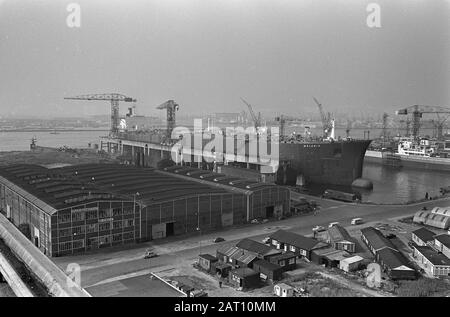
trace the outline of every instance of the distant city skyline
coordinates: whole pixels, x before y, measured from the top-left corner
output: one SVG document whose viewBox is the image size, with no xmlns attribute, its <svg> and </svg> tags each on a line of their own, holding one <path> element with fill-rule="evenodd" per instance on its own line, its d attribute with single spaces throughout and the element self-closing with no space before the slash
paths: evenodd
<svg viewBox="0 0 450 317">
<path fill-rule="evenodd" d="M 248 111 L 240 97 L 247 99 L 258 112 L 298 116 L 318 114 L 313 95 L 321 102 L 327 111 L 352 117 L 367 115 L 379 116 L 383 111 L 393 115 L 396 109 L 415 104 L 450 106 L 449 82 L 450 28 L 450 1 L 402 0 L 365 1 L 261 0 L 150 0 L 81 0 L 77 1 L 23 0 L 0 0 L 0 116 L 77 117 L 108 114 L 110 105 L 105 101 L 69 101 L 62 98 L 81 94 L 117 92 L 136 98 L 139 114 L 162 117 L 156 106 L 171 98 L 180 104 L 180 115 Z M 381 9 L 381 28 L 369 28 L 366 24 L 368 3 L 378 3 Z M 81 28 L 69 28 L 66 24 L 69 3 L 78 3 L 81 9 Z M 120 113 L 125 113 L 128 105 L 123 103 Z"/>
</svg>

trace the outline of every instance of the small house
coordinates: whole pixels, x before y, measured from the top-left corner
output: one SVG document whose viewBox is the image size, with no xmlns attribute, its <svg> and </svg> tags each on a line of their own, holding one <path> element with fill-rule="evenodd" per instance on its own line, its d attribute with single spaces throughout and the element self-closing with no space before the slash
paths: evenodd
<svg viewBox="0 0 450 317">
<path fill-rule="evenodd" d="M 266 281 L 268 280 L 275 281 L 282 279 L 283 269 L 282 267 L 276 264 L 268 262 L 269 261 L 263 260 L 259 260 L 253 263 L 253 270 L 259 273 L 260 275 L 261 280 Z"/>
<path fill-rule="evenodd" d="M 269 262 L 270 262 L 277 265 L 281 267 L 283 271 L 284 272 L 292 270 L 295 270 L 297 265 L 296 262 L 297 256 L 295 253 L 291 252 L 285 252 L 285 253 L 273 256 L 269 258 Z"/>
<path fill-rule="evenodd" d="M 211 272 L 214 265 L 218 260 L 217 258 L 209 254 L 200 254 L 199 256 L 198 263 L 201 268 L 209 272 Z"/>
<path fill-rule="evenodd" d="M 439 234 L 434 237 L 434 245 L 437 250 L 442 253 L 448 258 L 450 258 L 450 235 L 448 234 Z"/>
<path fill-rule="evenodd" d="M 229 275 L 229 283 L 235 287 L 243 290 L 258 287 L 260 283 L 260 274 L 252 269 L 245 267 L 243 268 L 239 268 L 231 271 Z"/>
<path fill-rule="evenodd" d="M 276 296 L 283 297 L 293 297 L 294 295 L 294 288 L 291 286 L 284 283 L 281 283 L 274 286 L 274 293 Z"/>
<path fill-rule="evenodd" d="M 327 244 L 312 238 L 310 238 L 291 232 L 283 230 L 279 230 L 269 235 L 269 241 L 271 245 L 277 249 L 293 252 L 298 257 L 302 257 L 311 260 L 311 251 L 317 249 L 322 248 L 327 246 Z"/>
<path fill-rule="evenodd" d="M 339 264 L 339 269 L 340 269 L 346 272 L 352 272 L 358 270 L 362 264 L 364 260 L 365 259 L 360 256 L 354 256 L 346 258 L 345 258 L 340 261 Z"/>
</svg>

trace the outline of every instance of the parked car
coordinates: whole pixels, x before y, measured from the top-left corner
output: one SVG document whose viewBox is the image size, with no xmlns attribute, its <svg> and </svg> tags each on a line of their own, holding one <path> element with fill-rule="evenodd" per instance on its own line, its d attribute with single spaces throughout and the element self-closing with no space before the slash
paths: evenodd
<svg viewBox="0 0 450 317">
<path fill-rule="evenodd" d="M 266 237 L 261 241 L 265 244 L 269 244 L 270 240 L 270 238 L 268 237 Z"/>
<path fill-rule="evenodd" d="M 361 218 L 355 218 L 351 220 L 351 225 L 358 225 L 363 223 L 363 219 Z"/>
<path fill-rule="evenodd" d="M 213 242 L 215 243 L 219 243 L 225 241 L 225 239 L 221 237 L 218 237 L 214 239 Z"/>
<path fill-rule="evenodd" d="M 312 230 L 314 232 L 318 232 L 327 230 L 326 229 L 326 228 L 322 226 L 315 226 Z"/>
<path fill-rule="evenodd" d="M 153 258 L 158 256 L 153 250 L 149 249 L 147 250 L 146 251 L 146 252 L 144 256 L 144 260 L 145 259 Z"/>
<path fill-rule="evenodd" d="M 331 223 L 330 223 L 328 227 L 330 228 L 336 225 L 339 225 L 339 222 L 333 222 Z"/>
</svg>

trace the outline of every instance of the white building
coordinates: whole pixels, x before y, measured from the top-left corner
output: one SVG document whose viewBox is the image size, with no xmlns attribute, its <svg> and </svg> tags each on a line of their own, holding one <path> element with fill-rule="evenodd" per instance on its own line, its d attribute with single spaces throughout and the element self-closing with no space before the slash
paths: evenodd
<svg viewBox="0 0 450 317">
<path fill-rule="evenodd" d="M 347 272 L 351 272 L 357 270 L 364 260 L 365 259 L 360 256 L 355 256 L 347 258 L 341 260 L 339 263 L 339 268 L 344 271 Z"/>
</svg>

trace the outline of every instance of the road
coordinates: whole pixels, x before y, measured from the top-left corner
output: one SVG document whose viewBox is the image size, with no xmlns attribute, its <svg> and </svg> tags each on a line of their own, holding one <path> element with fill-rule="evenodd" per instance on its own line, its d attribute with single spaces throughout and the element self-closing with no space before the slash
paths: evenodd
<svg viewBox="0 0 450 317">
<path fill-rule="evenodd" d="M 78 263 L 81 267 L 81 281 L 83 287 L 87 287 L 108 281 L 129 277 L 173 267 L 180 263 L 188 261 L 193 262 L 199 254 L 204 253 L 215 254 L 217 248 L 223 245 L 231 245 L 244 238 L 251 238 L 255 240 L 260 240 L 278 229 L 284 229 L 305 235 L 311 235 L 311 228 L 317 225 L 327 226 L 331 222 L 338 222 L 345 227 L 350 226 L 351 218 L 362 217 L 366 222 L 387 220 L 391 218 L 412 215 L 426 205 L 428 209 L 437 206 L 449 206 L 450 197 L 411 205 L 382 205 L 350 204 L 322 199 L 314 197 L 321 207 L 320 212 L 316 215 L 304 215 L 296 216 L 283 220 L 260 224 L 249 225 L 200 236 L 180 237 L 173 237 L 167 241 L 155 241 L 139 244 L 127 249 L 106 251 L 91 254 L 54 258 L 54 262 L 64 270 L 69 263 Z M 144 252 L 151 245 L 160 256 L 147 260 L 143 258 Z M 218 236 L 225 238 L 225 242 L 215 244 L 211 241 Z M 297 194 L 293 192 L 293 197 L 297 198 Z M 357 227 L 364 227 L 364 224 Z"/>
</svg>

